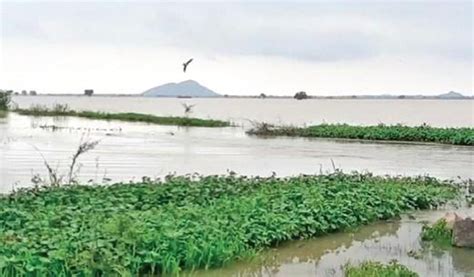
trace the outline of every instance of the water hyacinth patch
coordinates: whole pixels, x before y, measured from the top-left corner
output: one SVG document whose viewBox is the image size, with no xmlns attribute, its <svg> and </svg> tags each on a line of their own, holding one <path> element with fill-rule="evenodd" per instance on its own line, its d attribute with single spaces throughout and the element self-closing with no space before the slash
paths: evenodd
<svg viewBox="0 0 474 277">
<path fill-rule="evenodd" d="M 21 191 L 0 198 L 0 276 L 14 276 L 28 274 L 39 276 L 48 275 L 100 275 L 175 274 L 184 269 L 219 267 L 231 261 L 249 256 L 261 249 L 284 241 L 322 235 L 378 220 L 392 218 L 406 210 L 433 208 L 456 196 L 457 190 L 448 184 L 431 178 L 399 178 L 377 177 L 366 174 L 349 174 L 336 173 L 331 175 L 303 176 L 288 178 L 252 178 L 236 176 L 170 177 L 163 181 L 152 181 L 147 179 L 140 183 L 118 184 L 107 186 L 72 186 L 39 188 Z"/>
<path fill-rule="evenodd" d="M 393 261 L 386 265 L 378 262 L 367 261 L 357 266 L 349 265 L 345 266 L 345 276 L 348 277 L 415 277 L 419 276 L 417 273 L 410 270 L 405 266 Z"/>
<path fill-rule="evenodd" d="M 297 127 L 273 126 L 262 123 L 257 125 L 246 133 L 263 136 L 286 136 L 309 137 L 334 138 L 368 140 L 393 141 L 420 142 L 428 142 L 459 145 L 474 145 L 474 128 L 437 128 L 426 125 L 416 126 L 415 127 L 399 125 L 388 125 L 380 124 L 376 126 L 354 126 L 346 124 L 323 124 L 301 128 Z"/>
</svg>

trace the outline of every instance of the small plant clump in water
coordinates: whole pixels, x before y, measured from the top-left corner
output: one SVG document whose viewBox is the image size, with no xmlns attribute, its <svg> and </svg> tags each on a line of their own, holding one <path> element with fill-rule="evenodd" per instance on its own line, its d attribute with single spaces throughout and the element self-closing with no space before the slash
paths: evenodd
<svg viewBox="0 0 474 277">
<path fill-rule="evenodd" d="M 441 219 L 431 226 L 425 225 L 423 226 L 422 231 L 422 240 L 427 241 L 431 241 L 444 245 L 451 245 L 452 239 L 452 229 L 449 228 L 445 219 Z"/>
<path fill-rule="evenodd" d="M 276 127 L 263 124 L 256 125 L 246 133 L 253 135 L 270 136 L 286 136 L 309 137 L 334 138 L 372 140 L 398 141 L 417 142 L 429 142 L 460 145 L 474 145 L 474 128 L 438 128 L 429 126 L 425 124 L 420 126 L 413 127 L 400 125 L 388 125 L 380 124 L 376 126 L 353 126 L 345 124 L 323 124 L 301 128 L 297 127 L 285 126 Z"/>
<path fill-rule="evenodd" d="M 48 177 L 49 181 L 47 181 L 38 174 L 34 175 L 31 180 L 36 187 L 40 186 L 59 186 L 63 185 L 78 184 L 77 177 L 80 169 L 80 165 L 78 166 L 77 162 L 80 156 L 94 149 L 99 143 L 99 141 L 84 141 L 82 136 L 79 145 L 76 151 L 73 155 L 71 159 L 71 163 L 69 167 L 68 173 L 65 175 L 60 174 L 57 169 L 53 168 L 46 159 L 41 152 L 37 149 L 42 158 L 48 173 Z"/>
<path fill-rule="evenodd" d="M 417 273 L 412 271 L 405 266 L 393 261 L 388 264 L 384 264 L 377 262 L 368 261 L 356 266 L 350 265 L 346 265 L 345 269 L 344 269 L 346 277 L 415 277 L 419 276 Z"/>
<path fill-rule="evenodd" d="M 139 183 L 118 184 L 106 186 L 91 186 L 75 185 L 22 190 L 0 197 L 0 276 L 14 276 L 27 274 L 33 276 L 92 276 L 177 274 L 184 269 L 219 267 L 231 261 L 254 255 L 259 250 L 285 241 L 323 235 L 374 221 L 392 218 L 407 210 L 434 208 L 457 196 L 458 190 L 449 184 L 430 178 L 400 178 L 378 177 L 367 174 L 345 174 L 338 172 L 333 174 L 292 177 L 291 178 L 226 176 L 169 176 L 164 180 L 158 181 L 145 178 Z"/>
<path fill-rule="evenodd" d="M 29 109 L 15 109 L 14 111 L 22 115 L 37 116 L 71 116 L 103 120 L 114 120 L 136 122 L 142 122 L 154 124 L 201 127 L 226 127 L 231 125 L 230 122 L 217 120 L 203 119 L 188 117 L 189 113 L 187 113 L 185 117 L 167 117 L 136 113 L 110 113 L 87 111 L 78 111 L 70 110 L 67 105 L 56 104 L 52 109 L 44 106 L 38 106 L 40 105 L 33 106 Z"/>
</svg>

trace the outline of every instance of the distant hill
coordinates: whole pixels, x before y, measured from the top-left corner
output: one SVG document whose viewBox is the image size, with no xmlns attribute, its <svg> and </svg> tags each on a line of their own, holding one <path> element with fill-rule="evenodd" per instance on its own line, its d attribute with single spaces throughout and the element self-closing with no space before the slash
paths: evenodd
<svg viewBox="0 0 474 277">
<path fill-rule="evenodd" d="M 441 94 L 437 96 L 438 98 L 447 99 L 461 99 L 466 98 L 465 96 L 460 93 L 452 91 L 449 92 L 444 94 Z"/>
<path fill-rule="evenodd" d="M 169 83 L 159 86 L 150 89 L 142 93 L 143 96 L 152 97 L 219 97 L 219 94 L 201 85 L 197 82 L 193 80 L 189 80 L 178 83 Z"/>
</svg>

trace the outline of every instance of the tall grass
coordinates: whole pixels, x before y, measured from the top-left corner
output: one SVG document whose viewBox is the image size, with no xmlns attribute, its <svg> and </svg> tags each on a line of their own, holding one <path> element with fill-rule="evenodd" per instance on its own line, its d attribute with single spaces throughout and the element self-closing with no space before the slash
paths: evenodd
<svg viewBox="0 0 474 277">
<path fill-rule="evenodd" d="M 176 274 L 183 269 L 218 267 L 231 261 L 252 255 L 258 250 L 284 241 L 322 235 L 378 220 L 392 218 L 406 210 L 433 208 L 456 196 L 456 190 L 447 184 L 430 178 L 388 178 L 357 174 L 346 175 L 339 173 L 317 176 L 304 176 L 289 178 L 252 178 L 233 176 L 181 177 L 170 176 L 163 181 L 153 181 L 146 179 L 139 183 L 104 186 L 80 186 L 46 187 L 38 190 L 25 190 L 0 198 L 0 276 L 15 276 L 28 274 L 32 276 L 55 276 L 64 275 L 95 276 L 159 274 L 166 273 Z"/>
<path fill-rule="evenodd" d="M 247 132 L 248 134 L 264 136 L 287 136 L 310 137 L 333 138 L 355 139 L 368 140 L 402 141 L 413 142 L 429 142 L 460 145 L 474 145 L 474 128 L 438 128 L 425 125 L 414 127 L 399 125 L 388 125 L 380 124 L 376 126 L 353 126 L 345 124 L 323 124 L 301 128 L 297 127 L 279 126 L 274 126 L 260 122 Z"/>
<path fill-rule="evenodd" d="M 136 122 L 142 122 L 154 124 L 165 125 L 189 126 L 198 127 L 222 127 L 231 126 L 230 122 L 217 120 L 193 118 L 187 115 L 184 117 L 174 117 L 156 116 L 147 114 L 133 113 L 110 113 L 87 111 L 76 111 L 72 110 L 66 105 L 56 104 L 53 108 L 37 105 L 33 106 L 28 109 L 16 109 L 13 111 L 22 115 L 37 116 L 72 116 L 92 119 L 107 120 L 114 120 Z"/>
</svg>

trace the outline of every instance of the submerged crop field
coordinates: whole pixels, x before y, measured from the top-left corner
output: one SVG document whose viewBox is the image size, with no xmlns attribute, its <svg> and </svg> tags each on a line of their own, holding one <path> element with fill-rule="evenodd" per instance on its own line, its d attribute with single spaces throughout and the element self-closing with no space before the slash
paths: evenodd
<svg viewBox="0 0 474 277">
<path fill-rule="evenodd" d="M 253 178 L 237 176 L 170 176 L 161 182 L 145 179 L 139 183 L 116 184 L 109 186 L 80 186 L 46 187 L 20 191 L 0 197 L 0 276 L 13 276 L 28 274 L 35 276 L 59 276 L 68 275 L 91 276 L 158 274 L 175 274 L 185 269 L 190 270 L 199 268 L 218 267 L 232 261 L 252 256 L 259 250 L 285 241 L 323 235 L 375 221 L 392 218 L 407 210 L 434 208 L 457 196 L 457 190 L 449 184 L 432 178 L 404 178 L 378 177 L 367 174 L 345 174 L 338 172 L 333 174 L 282 178 Z"/>
<path fill-rule="evenodd" d="M 345 124 L 324 124 L 300 128 L 298 127 L 284 127 L 286 126 L 277 127 L 262 123 L 247 132 L 250 134 L 265 136 L 287 136 L 310 137 L 333 138 L 372 140 L 399 141 L 414 142 L 427 142 L 460 145 L 474 145 L 474 128 L 439 128 L 423 125 L 414 127 L 399 125 L 385 125 L 381 124 L 376 126 L 353 126 Z"/>
<path fill-rule="evenodd" d="M 102 120 L 114 120 L 134 122 L 140 122 L 163 125 L 189 126 L 196 127 L 226 127 L 231 125 L 230 122 L 217 120 L 188 117 L 166 116 L 157 116 L 148 114 L 132 113 L 110 113 L 87 111 L 77 111 L 71 110 L 67 106 L 59 105 L 51 109 L 45 107 L 39 106 L 28 109 L 16 109 L 12 111 L 22 115 L 35 116 L 70 116 Z"/>
</svg>

